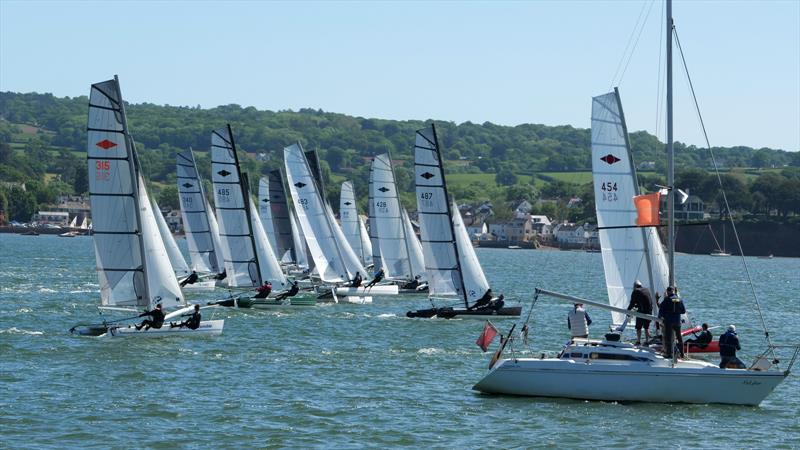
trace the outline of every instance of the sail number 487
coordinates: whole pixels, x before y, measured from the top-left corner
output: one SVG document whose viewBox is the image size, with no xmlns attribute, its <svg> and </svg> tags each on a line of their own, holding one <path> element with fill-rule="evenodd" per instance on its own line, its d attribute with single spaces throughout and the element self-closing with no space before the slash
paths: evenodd
<svg viewBox="0 0 800 450">
<path fill-rule="evenodd" d="M 618 197 L 616 192 L 618 191 L 617 182 L 607 181 L 609 182 L 601 182 L 601 190 L 603 191 L 602 196 L 603 201 L 617 201 Z"/>
</svg>

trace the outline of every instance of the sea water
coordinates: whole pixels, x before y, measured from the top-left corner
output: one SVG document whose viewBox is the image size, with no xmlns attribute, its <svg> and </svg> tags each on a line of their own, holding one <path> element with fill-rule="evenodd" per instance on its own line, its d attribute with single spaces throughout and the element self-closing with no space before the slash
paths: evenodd
<svg viewBox="0 0 800 450">
<path fill-rule="evenodd" d="M 91 237 L 25 236 L 2 234 L 0 238 L 0 448 L 198 448 L 307 447 L 327 448 L 390 447 L 445 448 L 604 447 L 625 448 L 680 447 L 791 448 L 800 445 L 800 379 L 793 373 L 758 407 L 603 402 L 481 395 L 470 388 L 485 375 L 491 354 L 484 354 L 474 343 L 485 324 L 476 320 L 407 319 L 405 311 L 430 306 L 427 297 L 376 297 L 372 305 L 326 305 L 294 311 L 203 310 L 203 318 L 225 319 L 224 335 L 213 338 L 114 339 L 71 336 L 68 331 L 74 324 L 99 319 L 99 295 Z M 676 255 L 678 282 L 694 321 L 710 323 L 718 336 L 729 323 L 736 324 L 743 347 L 740 356 L 748 362 L 765 349 L 764 336 L 740 257 Z M 524 305 L 523 319 L 528 315 L 535 286 L 602 301 L 606 298 L 600 253 L 494 249 L 476 249 L 494 291 Z M 800 259 L 746 259 L 765 320 L 776 343 L 800 343 Z M 529 355 L 558 351 L 568 337 L 565 317 L 571 305 L 541 297 L 531 313 L 530 348 L 515 344 L 514 355 Z M 609 326 L 609 313 L 590 308 L 592 337 L 600 337 Z M 221 291 L 188 295 L 190 300 L 205 301 L 226 295 Z M 514 321 L 500 320 L 495 323 L 504 334 Z"/>
</svg>

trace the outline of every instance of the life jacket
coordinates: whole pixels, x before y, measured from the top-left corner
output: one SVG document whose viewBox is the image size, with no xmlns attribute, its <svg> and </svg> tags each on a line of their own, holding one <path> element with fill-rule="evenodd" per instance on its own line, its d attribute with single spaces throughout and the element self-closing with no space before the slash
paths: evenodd
<svg viewBox="0 0 800 450">
<path fill-rule="evenodd" d="M 586 311 L 582 308 L 575 308 L 568 313 L 568 318 L 570 326 L 571 335 L 574 337 L 588 335 L 588 325 L 586 317 Z"/>
</svg>

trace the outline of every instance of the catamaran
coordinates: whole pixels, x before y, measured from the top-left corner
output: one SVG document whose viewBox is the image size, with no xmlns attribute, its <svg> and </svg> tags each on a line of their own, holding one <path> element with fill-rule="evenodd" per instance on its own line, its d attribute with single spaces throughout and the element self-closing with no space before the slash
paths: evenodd
<svg viewBox="0 0 800 450">
<path fill-rule="evenodd" d="M 405 210 L 401 205 L 389 154 L 376 155 L 373 160 L 370 172 L 369 194 L 370 208 L 370 224 L 380 257 L 375 268 L 384 270 L 387 279 L 395 281 L 405 291 L 411 293 L 425 292 L 427 289 L 425 269 L 421 247 Z"/>
<path fill-rule="evenodd" d="M 291 287 L 272 249 L 250 193 L 247 174 L 241 172 L 238 155 L 231 127 L 228 125 L 212 132 L 211 143 L 212 178 L 217 216 L 228 284 L 229 288 L 243 288 L 256 289 L 269 280 L 275 291 L 287 291 Z M 214 303 L 224 306 L 259 307 L 315 306 L 316 302 L 306 297 L 264 298 L 252 298 L 244 296 L 235 296 Z"/>
<path fill-rule="evenodd" d="M 415 147 L 415 183 L 423 252 L 429 286 L 429 296 L 433 298 L 440 296 L 456 296 L 463 301 L 465 307 L 438 307 L 407 312 L 408 317 L 430 318 L 434 317 L 509 318 L 520 317 L 522 306 L 506 306 L 503 297 L 492 298 L 490 288 L 455 203 L 449 198 L 442 163 L 442 156 L 434 124 L 416 132 Z"/>
<path fill-rule="evenodd" d="M 617 327 L 602 340 L 573 338 L 556 357 L 502 359 L 496 363 L 510 339 L 505 340 L 490 363 L 490 372 L 472 388 L 487 393 L 618 401 L 634 401 L 680 403 L 718 403 L 757 406 L 788 375 L 800 348 L 792 345 L 795 353 L 784 370 L 779 369 L 775 353 L 777 346 L 772 344 L 764 325 L 768 348 L 746 369 L 723 368 L 705 361 L 664 357 L 652 348 L 623 342 L 621 338 L 624 327 Z M 604 168 L 603 172 L 595 170 L 594 185 L 597 201 L 598 223 L 610 305 L 537 288 L 534 304 L 541 294 L 572 303 L 581 303 L 612 311 L 612 322 L 617 323 L 626 315 L 656 321 L 658 317 L 625 309 L 634 276 L 658 292 L 667 285 L 674 286 L 674 191 L 672 120 L 672 42 L 673 29 L 671 0 L 667 0 L 667 140 L 668 170 L 667 177 L 668 237 L 666 262 L 654 228 L 645 225 L 658 226 L 659 192 L 650 196 L 649 207 L 638 211 L 634 199 L 647 200 L 638 194 L 627 131 L 618 91 L 593 98 L 592 117 L 592 162 Z"/>
<path fill-rule="evenodd" d="M 186 305 L 158 228 L 154 210 L 147 193 L 133 139 L 129 132 L 118 80 L 116 75 L 114 79 L 92 85 L 89 102 L 87 151 L 88 155 L 89 188 L 93 221 L 93 236 L 101 294 L 101 302 L 104 307 L 122 308 L 132 311 L 143 307 L 149 310 L 160 304 L 166 309 L 184 307 L 167 315 L 164 323 L 194 309 Z M 165 326 L 159 329 L 138 330 L 132 326 L 110 321 L 86 326 L 75 326 L 71 331 L 80 334 L 96 335 L 156 337 L 175 335 L 217 335 L 222 333 L 224 320 L 202 321 L 197 329 Z"/>
</svg>

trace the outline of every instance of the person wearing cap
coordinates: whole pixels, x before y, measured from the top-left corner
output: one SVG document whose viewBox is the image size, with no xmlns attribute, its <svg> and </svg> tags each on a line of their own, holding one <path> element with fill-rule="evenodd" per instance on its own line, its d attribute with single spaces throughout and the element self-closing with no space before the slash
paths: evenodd
<svg viewBox="0 0 800 450">
<path fill-rule="evenodd" d="M 736 351 L 741 349 L 735 326 L 733 325 L 729 325 L 726 332 L 719 338 L 721 363 L 720 361 L 719 367 L 723 369 L 730 368 L 744 369 L 745 367 L 744 363 L 736 357 Z"/>
<path fill-rule="evenodd" d="M 136 330 L 141 330 L 142 327 L 145 327 L 145 332 L 151 328 L 160 329 L 164 322 L 165 316 L 163 312 L 161 303 L 158 303 L 154 309 L 150 311 L 145 311 L 137 317 L 143 317 L 150 316 L 152 319 L 146 319 L 140 324 L 135 326 Z"/>
<path fill-rule="evenodd" d="M 589 325 L 591 325 L 592 321 L 588 314 L 581 303 L 575 303 L 573 309 L 568 314 L 567 321 L 569 330 L 570 330 L 572 338 L 588 338 L 589 329 Z"/>
<path fill-rule="evenodd" d="M 632 292 L 630 302 L 627 308 L 629 310 L 635 309 L 639 312 L 645 314 L 652 314 L 653 308 L 653 301 L 650 291 L 642 285 L 641 281 L 637 280 L 634 283 L 634 288 Z M 646 342 L 650 340 L 649 326 L 651 321 L 649 320 L 637 317 L 636 319 L 635 326 L 637 336 L 636 345 L 640 345 L 641 341 L 641 334 L 643 328 L 645 330 Z"/>
<path fill-rule="evenodd" d="M 680 297 L 678 296 L 675 287 L 671 286 L 667 288 L 664 300 L 660 304 L 658 317 L 662 319 L 664 323 L 663 334 L 663 349 L 664 353 L 667 358 L 672 358 L 676 338 L 677 339 L 680 358 L 684 358 L 683 347 L 683 342 L 680 328 L 681 326 L 681 317 L 686 311 L 685 307 Z"/>
</svg>

